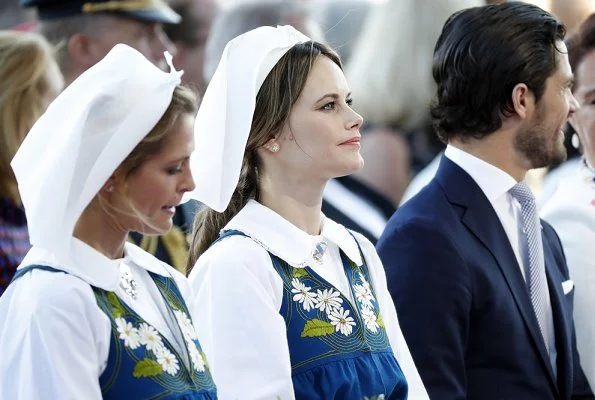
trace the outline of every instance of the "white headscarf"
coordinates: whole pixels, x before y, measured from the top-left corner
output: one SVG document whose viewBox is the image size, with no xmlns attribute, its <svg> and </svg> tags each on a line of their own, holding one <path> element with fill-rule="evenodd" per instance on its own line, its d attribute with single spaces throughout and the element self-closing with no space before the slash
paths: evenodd
<svg viewBox="0 0 595 400">
<path fill-rule="evenodd" d="M 171 69 L 169 73 L 161 71 L 136 50 L 119 43 L 98 63 L 86 71 L 62 92 L 35 124 L 20 147 L 11 164 L 15 174 L 26 215 L 32 245 L 51 251 L 58 259 L 68 257 L 75 224 L 83 211 L 120 164 L 157 123 L 170 104 L 175 87 L 179 84 L 182 71 L 176 71 L 171 64 L 171 55 L 165 54 Z"/>
<path fill-rule="evenodd" d="M 257 94 L 266 77 L 285 53 L 296 44 L 309 41 L 309 38 L 290 26 L 260 27 L 239 36 L 230 41 L 225 48 L 219 64 L 202 100 L 195 124 L 196 151 L 191 159 L 191 167 L 197 186 L 193 192 L 187 193 L 186 197 L 193 198 L 220 212 L 226 209 L 239 180 L 242 162 L 255 108 Z"/>
</svg>

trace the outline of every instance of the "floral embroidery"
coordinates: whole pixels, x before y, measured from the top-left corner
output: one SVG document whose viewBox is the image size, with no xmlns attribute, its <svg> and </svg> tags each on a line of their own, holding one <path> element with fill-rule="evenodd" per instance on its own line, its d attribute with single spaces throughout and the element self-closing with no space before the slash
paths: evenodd
<svg viewBox="0 0 595 400">
<path fill-rule="evenodd" d="M 190 357 L 195 369 L 199 372 L 204 372 L 206 368 L 205 367 L 205 361 L 203 357 L 199 351 L 196 346 L 191 346 L 190 349 Z"/>
<path fill-rule="evenodd" d="M 349 316 L 349 310 L 344 310 L 342 306 L 337 310 L 333 309 L 329 317 L 331 324 L 335 326 L 336 331 L 341 333 L 346 336 L 350 335 L 354 326 L 356 325 L 354 319 Z"/>
<path fill-rule="evenodd" d="M 140 343 L 139 330 L 127 321 L 120 317 L 115 319 L 120 340 L 121 338 L 124 342 L 125 346 L 135 349 L 139 347 Z"/>
<path fill-rule="evenodd" d="M 316 289 L 316 293 L 312 292 L 312 288 L 304 283 L 298 278 L 306 275 L 301 273 L 298 277 L 294 277 L 291 282 L 292 287 L 293 301 L 300 303 L 306 312 L 314 308 L 325 312 L 335 330 L 346 336 L 351 334 L 356 323 L 353 317 L 349 316 L 349 309 L 345 310 L 342 306 L 343 300 L 340 293 L 332 288 L 322 289 L 324 290 Z M 381 316 L 375 314 L 373 302 L 376 301 L 370 285 L 361 272 L 358 272 L 358 278 L 361 283 L 352 285 L 356 299 L 361 305 L 361 313 L 366 329 L 376 334 L 381 326 Z M 330 326 L 327 322 L 317 319 L 307 321 L 317 323 L 315 324 L 306 325 L 302 334 L 303 337 L 325 335 L 329 333 L 325 326 Z"/>
<path fill-rule="evenodd" d="M 366 328 L 370 330 L 371 332 L 375 333 L 377 332 L 379 328 L 379 324 L 378 324 L 376 315 L 373 310 L 374 309 L 368 308 L 363 308 L 362 313 L 362 317 L 366 326 Z"/>
<path fill-rule="evenodd" d="M 164 347 L 162 340 L 157 331 L 151 326 L 145 323 L 141 323 L 138 330 L 140 338 L 140 344 L 144 345 L 149 350 L 150 350 L 156 354 L 158 352 Z"/>
<path fill-rule="evenodd" d="M 175 375 L 180 369 L 178 361 L 176 357 L 166 348 L 162 347 L 159 351 L 156 352 L 157 361 L 161 366 L 164 371 L 171 375 Z"/>
<path fill-rule="evenodd" d="M 199 372 L 204 372 L 206 368 L 206 364 L 203 356 L 198 349 L 194 341 L 194 340 L 198 339 L 195 329 L 189 317 L 183 312 L 179 310 L 174 309 L 174 313 L 184 337 L 186 344 L 190 354 L 191 361 L 193 365 L 195 370 Z"/>
<path fill-rule="evenodd" d="M 296 277 L 292 281 L 292 287 L 293 285 L 292 293 L 294 293 L 293 300 L 298 302 L 302 304 L 305 310 L 308 311 L 315 306 L 316 299 L 315 294 L 310 292 L 311 287 L 307 286 L 301 282 Z"/>
<path fill-rule="evenodd" d="M 327 315 L 329 315 L 333 309 L 337 309 L 341 306 L 343 301 L 338 291 L 330 289 L 325 289 L 322 291 L 318 288 L 316 296 L 316 302 L 315 307 L 321 311 L 326 311 Z"/>
<path fill-rule="evenodd" d="M 353 285 L 356 297 L 356 298 L 364 308 L 373 308 L 372 301 L 375 301 L 373 294 L 372 294 L 370 285 L 361 273 L 358 273 L 360 279 L 363 284 L 357 284 Z"/>
<path fill-rule="evenodd" d="M 174 310 L 174 313 L 186 341 L 191 341 L 198 338 L 197 337 L 196 333 L 191 321 L 185 313 L 179 310 Z"/>
</svg>

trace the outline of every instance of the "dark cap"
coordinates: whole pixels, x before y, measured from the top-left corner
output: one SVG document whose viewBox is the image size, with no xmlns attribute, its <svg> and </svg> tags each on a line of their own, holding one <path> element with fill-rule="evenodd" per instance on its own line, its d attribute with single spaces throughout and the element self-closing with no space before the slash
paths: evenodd
<svg viewBox="0 0 595 400">
<path fill-rule="evenodd" d="M 89 15 L 104 13 L 119 15 L 142 21 L 165 23 L 180 23 L 181 17 L 163 0 L 20 0 L 21 7 L 36 7 L 38 11 L 39 20 L 48 20 L 84 14 Z"/>
</svg>

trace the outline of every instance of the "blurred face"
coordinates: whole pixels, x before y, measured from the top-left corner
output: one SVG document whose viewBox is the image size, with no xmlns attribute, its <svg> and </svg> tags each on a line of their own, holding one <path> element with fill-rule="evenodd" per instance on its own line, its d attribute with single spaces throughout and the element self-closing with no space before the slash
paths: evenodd
<svg viewBox="0 0 595 400">
<path fill-rule="evenodd" d="M 118 190 L 114 191 L 111 206 L 118 210 L 126 211 L 118 216 L 118 221 L 124 228 L 146 234 L 162 234 L 171 228 L 176 205 L 179 205 L 183 194 L 194 189 L 195 185 L 189 166 L 189 158 L 194 149 L 194 135 L 193 131 L 194 115 L 182 115 L 170 132 L 161 151 L 144 162 L 126 181 L 125 195 L 120 195 Z M 135 217 L 137 212 L 140 217 Z"/>
<path fill-rule="evenodd" d="M 573 75 L 568 61 L 567 50 L 564 42 L 558 41 L 557 46 L 560 51 L 556 52 L 557 60 L 557 67 L 555 71 L 546 81 L 545 91 L 536 106 L 536 110 L 524 129 L 519 130 L 515 142 L 515 149 L 518 154 L 529 161 L 532 168 L 539 168 L 557 164 L 566 160 L 566 150 L 564 144 L 564 135 L 563 128 L 569 117 L 573 115 L 578 108 L 578 104 L 571 91 L 573 80 Z"/>
<path fill-rule="evenodd" d="M 203 71 L 205 50 L 205 47 L 212 24 L 212 22 L 217 12 L 217 4 L 212 0 L 194 0 L 189 6 L 194 29 L 190 34 L 193 36 L 182 41 L 176 41 L 177 54 L 174 60 L 176 67 L 185 71 L 182 77 L 184 82 L 193 86 L 202 94 L 206 88 L 206 84 Z"/>
<path fill-rule="evenodd" d="M 574 91 L 576 98 L 580 105 L 580 109 L 570 118 L 570 122 L 579 136 L 583 153 L 592 165 L 595 161 L 595 50 L 591 50 L 583 59 L 578 66 L 575 72 L 577 80 L 577 83 Z"/>
<path fill-rule="evenodd" d="M 351 107 L 351 95 L 343 72 L 336 64 L 326 57 L 320 56 L 314 63 L 303 90 L 291 111 L 287 122 L 277 139 L 280 149 L 275 158 L 288 174 L 300 174 L 307 179 L 318 178 L 325 180 L 350 174 L 357 171 L 363 167 L 363 160 L 360 154 L 360 129 L 363 119 Z"/>
<path fill-rule="evenodd" d="M 94 54 L 94 63 L 100 61 L 116 44 L 121 43 L 126 44 L 136 49 L 152 62 L 165 70 L 166 64 L 163 55 L 164 51 L 169 51 L 172 55 L 175 54 L 175 46 L 169 41 L 162 28 L 161 24 L 136 20 L 128 18 L 112 17 L 105 21 L 109 21 L 109 26 L 104 27 L 102 34 L 92 39 L 92 50 Z"/>
</svg>

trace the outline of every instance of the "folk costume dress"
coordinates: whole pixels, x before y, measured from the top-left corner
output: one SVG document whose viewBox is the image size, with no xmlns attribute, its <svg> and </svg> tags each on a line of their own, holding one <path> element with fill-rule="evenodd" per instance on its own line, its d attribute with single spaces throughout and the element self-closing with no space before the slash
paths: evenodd
<svg viewBox="0 0 595 400">
<path fill-rule="evenodd" d="M 541 212 L 542 217 L 553 226 L 561 240 L 566 258 L 570 276 L 574 285 L 568 285 L 564 290 L 566 294 L 574 290 L 574 319 L 577 341 L 577 347 L 582 368 L 591 387 L 595 387 L 595 320 L 592 315 L 595 307 L 595 170 L 583 159 L 574 174 L 562 180 L 554 194 L 544 206 Z"/>
<path fill-rule="evenodd" d="M 175 88 L 180 84 L 182 72 L 173 68 L 171 55 L 165 54 L 171 71 L 164 72 L 131 47 L 118 43 L 105 57 L 74 80 L 54 101 L 29 132 L 11 163 L 17 180 L 27 220 L 32 247 L 19 267 L 12 282 L 0 299 L 0 399 L 86 399 L 215 399 L 217 395 L 208 364 L 195 332 L 196 316 L 188 302 L 194 297 L 184 276 L 131 243 L 125 245 L 122 259 L 111 260 L 89 244 L 74 237 L 75 228 L 93 200 L 100 201 L 98 194 L 110 193 L 110 179 L 121 164 L 156 125 L 171 103 Z M 106 246 L 100 239 L 96 247 Z M 55 126 L 60 126 L 58 138 Z"/>
<path fill-rule="evenodd" d="M 428 398 L 399 327 L 395 309 L 386 288 L 384 271 L 372 244 L 360 234 L 352 233 L 330 219 L 325 219 L 320 236 L 308 235 L 268 208 L 252 199 L 225 227 L 220 238 L 198 261 L 189 277 L 196 294 L 195 306 L 202 310 L 196 323 L 201 343 L 207 353 L 221 398 L 240 399 L 408 399 Z"/>
<path fill-rule="evenodd" d="M 198 342 L 194 326 L 195 317 L 188 306 L 192 291 L 183 275 L 133 244 L 127 243 L 125 249 L 126 257 L 120 260 L 109 260 L 83 242 L 73 239 L 73 262 L 67 267 L 57 264 L 49 252 L 34 248 L 27 255 L 14 280 L 0 301 L 0 344 L 3 359 L 0 365 L 0 376 L 11 378 L 1 380 L 0 399 L 217 399 L 206 357 Z"/>
</svg>

